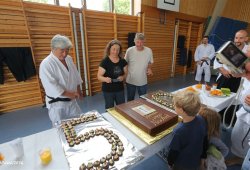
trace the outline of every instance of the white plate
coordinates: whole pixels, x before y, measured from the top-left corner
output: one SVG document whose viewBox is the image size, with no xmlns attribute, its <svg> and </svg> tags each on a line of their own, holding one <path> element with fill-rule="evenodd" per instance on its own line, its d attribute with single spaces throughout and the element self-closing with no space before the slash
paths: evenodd
<svg viewBox="0 0 250 170">
<path fill-rule="evenodd" d="M 211 95 L 209 92 L 208 96 L 210 97 L 214 97 L 223 98 L 231 96 L 229 95 L 230 96 L 224 95 L 224 94 L 219 96 L 217 95 Z"/>
</svg>

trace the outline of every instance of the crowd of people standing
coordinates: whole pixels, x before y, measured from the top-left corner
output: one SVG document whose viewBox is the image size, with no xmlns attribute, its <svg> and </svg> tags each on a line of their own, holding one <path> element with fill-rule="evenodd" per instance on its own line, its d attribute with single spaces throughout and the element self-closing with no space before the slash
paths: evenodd
<svg viewBox="0 0 250 170">
<path fill-rule="evenodd" d="M 174 100 L 175 112 L 182 117 L 182 122 L 178 123 L 172 134 L 173 138 L 168 150 L 168 160 L 169 166 L 173 169 L 212 169 L 215 167 L 221 167 L 221 169 L 226 169 L 225 159 L 228 165 L 235 164 L 241 164 L 248 153 L 249 155 L 250 125 L 250 62 L 246 62 L 243 74 L 233 74 L 226 65 L 218 62 L 215 58 L 214 67 L 220 73 L 216 81 L 218 88 L 227 87 L 233 92 L 237 92 L 239 88 L 241 80 L 244 80 L 240 96 L 241 107 L 236 114 L 237 119 L 232 131 L 231 140 L 232 145 L 230 151 L 236 156 L 232 159 L 226 159 L 229 149 L 221 140 L 220 135 L 220 119 L 220 114 L 211 108 L 202 107 L 201 102 L 198 95 L 192 92 L 180 92 L 174 95 Z M 152 50 L 148 47 L 144 46 L 145 38 L 144 33 L 136 33 L 134 40 L 135 46 L 128 48 L 124 57 L 122 53 L 122 43 L 118 40 L 111 40 L 107 45 L 105 49 L 103 58 L 98 68 L 97 78 L 102 84 L 102 90 L 105 103 L 105 110 L 120 104 L 134 100 L 137 91 L 139 96 L 147 93 L 148 76 L 153 76 L 152 65 L 154 63 Z M 82 80 L 71 57 L 68 54 L 72 44 L 68 37 L 61 35 L 55 35 L 51 41 L 51 52 L 42 62 L 40 66 L 39 75 L 46 94 L 45 100 L 48 113 L 53 125 L 57 124 L 63 119 L 73 117 L 81 114 L 81 109 L 77 103 L 77 99 L 82 99 L 82 94 L 80 88 Z M 210 67 L 211 61 L 215 56 L 214 46 L 208 43 L 208 37 L 204 36 L 200 44 L 196 49 L 194 57 L 197 68 L 195 80 L 201 83 L 203 71 L 205 74 L 204 80 L 205 84 L 209 84 L 211 76 Z M 247 46 L 248 35 L 245 30 L 239 30 L 235 35 L 234 44 L 250 58 L 250 47 Z M 125 89 L 126 88 L 127 94 L 125 96 Z M 124 97 L 127 96 L 127 101 Z"/>
</svg>

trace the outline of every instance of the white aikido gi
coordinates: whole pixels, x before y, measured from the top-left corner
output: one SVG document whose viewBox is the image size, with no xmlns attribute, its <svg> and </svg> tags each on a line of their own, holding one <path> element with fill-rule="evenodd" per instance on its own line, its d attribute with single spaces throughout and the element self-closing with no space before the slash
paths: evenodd
<svg viewBox="0 0 250 170">
<path fill-rule="evenodd" d="M 70 101 L 60 101 L 53 103 L 49 104 L 50 99 L 47 96 L 55 98 L 59 97 L 62 98 L 68 98 L 62 95 L 65 90 L 75 92 L 77 91 L 77 86 L 81 84 L 82 80 L 71 57 L 69 56 L 66 57 L 65 60 L 68 67 L 68 71 L 67 69 L 56 56 L 54 56 L 52 52 L 41 62 L 40 67 L 39 73 L 41 81 L 45 90 L 46 96 L 46 106 L 48 109 L 49 116 L 51 120 L 53 125 L 63 119 L 72 117 L 76 117 L 82 113 L 80 108 L 75 98 Z"/>
<path fill-rule="evenodd" d="M 205 61 L 207 62 L 203 62 L 202 66 L 199 64 L 197 64 L 197 69 L 195 79 L 197 81 L 201 81 L 203 71 L 204 69 L 205 76 L 204 80 L 206 81 L 204 82 L 210 82 L 211 75 L 210 66 L 210 60 L 212 60 L 215 54 L 214 46 L 211 44 L 203 45 L 205 44 L 200 44 L 196 49 L 194 59 L 195 57 L 195 62 L 202 61 L 200 60 L 204 57 L 206 57 L 210 58 Z"/>
<path fill-rule="evenodd" d="M 232 143 L 231 150 L 233 154 L 239 157 L 243 158 L 245 157 L 247 153 L 249 148 L 250 148 L 249 144 L 250 136 L 250 110 L 248 111 L 245 110 L 244 107 L 241 107 L 240 110 L 237 111 L 236 114 L 237 119 L 232 131 L 231 138 Z M 248 105 L 244 103 L 244 102 L 246 95 L 250 95 L 250 81 L 245 78 L 242 79 L 244 79 L 243 88 L 241 94 L 240 100 L 243 105 Z M 249 110 L 249 105 L 248 108 Z"/>
</svg>

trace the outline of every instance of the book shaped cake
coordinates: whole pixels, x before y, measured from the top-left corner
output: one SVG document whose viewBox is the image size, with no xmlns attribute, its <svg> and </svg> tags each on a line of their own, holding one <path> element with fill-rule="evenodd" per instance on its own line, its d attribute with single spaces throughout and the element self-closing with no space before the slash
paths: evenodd
<svg viewBox="0 0 250 170">
<path fill-rule="evenodd" d="M 115 110 L 138 127 L 147 133 L 152 136 L 154 136 L 172 126 L 178 122 L 178 116 L 175 114 L 157 106 L 143 99 L 137 99 L 123 104 L 117 105 L 115 106 Z"/>
</svg>

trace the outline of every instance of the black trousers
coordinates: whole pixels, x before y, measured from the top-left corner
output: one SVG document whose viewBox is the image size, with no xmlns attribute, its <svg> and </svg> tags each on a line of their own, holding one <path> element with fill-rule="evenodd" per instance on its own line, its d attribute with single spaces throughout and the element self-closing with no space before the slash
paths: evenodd
<svg viewBox="0 0 250 170">
<path fill-rule="evenodd" d="M 221 75 L 217 81 L 217 87 L 218 89 L 223 88 L 229 88 L 231 91 L 232 92 L 236 93 L 238 89 L 240 84 L 241 78 L 237 78 L 233 77 L 228 78 L 222 75 Z M 230 106 L 226 114 L 225 119 L 225 123 L 229 125 L 231 121 L 233 114 L 233 112 L 235 105 L 231 105 L 233 106 Z M 223 109 L 223 110 L 219 112 L 221 116 L 221 120 L 223 120 L 224 111 L 227 109 Z M 236 115 L 233 121 L 233 125 L 235 124 L 236 120 Z M 239 109 L 239 106 L 237 106 L 236 111 Z"/>
<path fill-rule="evenodd" d="M 4 82 L 3 62 L 5 62 L 12 73 L 18 82 L 27 80 L 29 78 L 32 76 L 36 75 L 36 72 L 34 64 L 30 47 L 1 47 L 0 50 L 0 84 L 3 84 Z"/>
<path fill-rule="evenodd" d="M 231 76 L 230 78 L 224 77 L 226 76 L 221 75 L 217 81 L 216 80 L 217 86 L 218 89 L 223 88 L 229 88 L 231 91 L 232 92 L 236 93 L 238 89 L 240 84 L 241 78 L 236 78 Z"/>
</svg>

